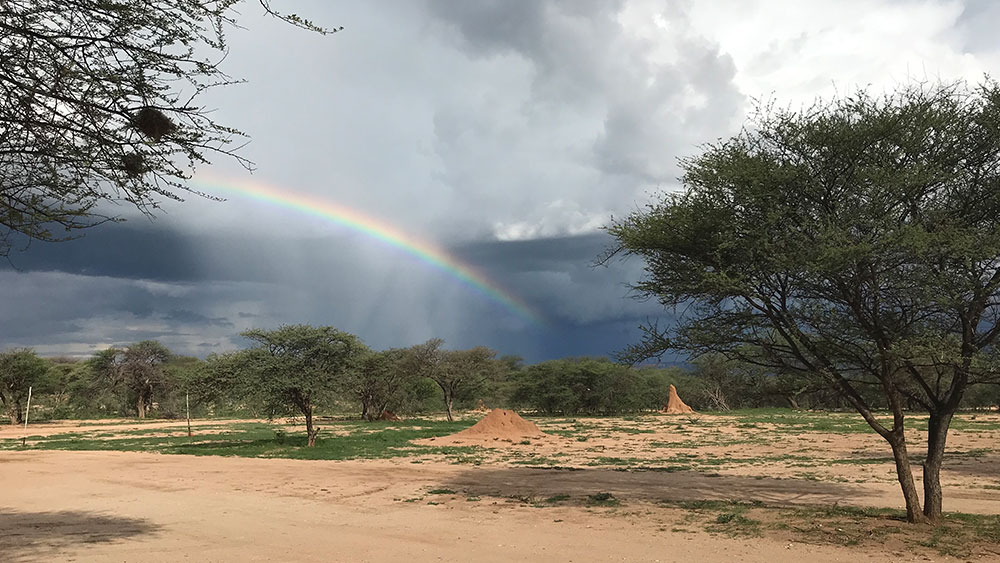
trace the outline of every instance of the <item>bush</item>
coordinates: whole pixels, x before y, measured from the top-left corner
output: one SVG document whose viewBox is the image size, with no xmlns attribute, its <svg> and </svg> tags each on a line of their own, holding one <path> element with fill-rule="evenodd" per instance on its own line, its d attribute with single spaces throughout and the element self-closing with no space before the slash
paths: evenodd
<svg viewBox="0 0 1000 563">
<path fill-rule="evenodd" d="M 635 369 L 615 363 L 603 358 L 580 358 L 543 362 L 526 368 L 514 375 L 511 396 L 513 406 L 539 411 L 549 415 L 556 414 L 570 415 L 577 414 L 611 415 L 660 409 L 665 404 L 673 370 L 659 369 Z"/>
</svg>

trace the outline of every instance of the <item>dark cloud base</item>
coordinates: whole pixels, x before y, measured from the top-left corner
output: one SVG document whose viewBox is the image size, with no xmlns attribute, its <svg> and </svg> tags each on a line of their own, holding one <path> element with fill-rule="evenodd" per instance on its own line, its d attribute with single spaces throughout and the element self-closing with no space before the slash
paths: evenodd
<svg viewBox="0 0 1000 563">
<path fill-rule="evenodd" d="M 287 241 L 229 236 L 200 238 L 160 226 L 121 224 L 91 230 L 81 239 L 55 244 L 35 244 L 0 267 L 0 274 L 21 298 L 0 313 L 1 339 L 8 345 L 36 346 L 48 353 L 84 353 L 90 346 L 125 343 L 145 338 L 160 338 L 182 353 L 201 356 L 243 345 L 237 333 L 248 328 L 299 322 L 334 325 L 355 332 L 375 347 L 405 346 L 439 335 L 457 348 L 482 344 L 534 361 L 565 356 L 610 355 L 636 340 L 640 322 L 657 313 L 656 308 L 627 298 L 626 276 L 640 275 L 636 268 L 593 267 L 594 261 L 612 241 L 604 234 L 513 242 L 475 242 L 451 249 L 454 255 L 527 301 L 546 319 L 542 324 L 525 323 L 448 277 L 388 248 L 347 235 Z M 368 279 L 384 270 L 367 271 L 369 258 L 386 260 L 388 264 L 378 284 Z M 283 260 L 292 254 L 304 256 L 309 267 Z"/>
</svg>

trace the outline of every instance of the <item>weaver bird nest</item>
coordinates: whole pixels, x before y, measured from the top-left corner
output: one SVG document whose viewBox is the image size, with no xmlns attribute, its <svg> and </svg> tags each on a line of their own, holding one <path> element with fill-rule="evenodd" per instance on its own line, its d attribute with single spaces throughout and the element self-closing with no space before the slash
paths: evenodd
<svg viewBox="0 0 1000 563">
<path fill-rule="evenodd" d="M 177 127 L 170 118 L 166 116 L 163 112 L 155 108 L 149 107 L 144 107 L 138 111 L 132 120 L 133 126 L 145 135 L 155 141 L 159 141 L 163 136 L 175 132 Z"/>
<path fill-rule="evenodd" d="M 147 170 L 144 161 L 144 157 L 138 153 L 131 153 L 129 154 L 125 154 L 122 158 L 122 169 L 129 177 L 136 177 L 141 175 Z"/>
</svg>

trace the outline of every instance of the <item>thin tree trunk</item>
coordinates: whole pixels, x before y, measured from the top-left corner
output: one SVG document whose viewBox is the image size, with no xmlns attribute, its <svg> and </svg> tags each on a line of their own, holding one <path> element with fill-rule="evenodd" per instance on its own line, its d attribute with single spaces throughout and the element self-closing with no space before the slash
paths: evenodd
<svg viewBox="0 0 1000 563">
<path fill-rule="evenodd" d="M 931 413 L 928 424 L 928 443 L 927 454 L 923 466 L 924 504 L 923 512 L 927 520 L 935 523 L 940 521 L 942 517 L 942 501 L 943 497 L 940 479 L 940 472 L 944 454 L 948 429 L 953 413 Z"/>
<path fill-rule="evenodd" d="M 445 400 L 447 411 L 447 417 L 448 421 L 453 421 L 453 398 L 446 391 L 445 396 Z"/>
<path fill-rule="evenodd" d="M 307 436 L 307 446 L 311 447 L 315 446 L 317 436 L 319 429 L 313 427 L 312 408 L 310 404 L 303 409 L 305 417 Z"/>
<path fill-rule="evenodd" d="M 927 521 L 921 509 L 921 504 L 913 476 L 906 445 L 905 438 L 901 432 L 886 438 L 892 449 L 896 467 L 897 477 L 901 487 L 905 502 L 908 522 L 915 523 Z"/>
<path fill-rule="evenodd" d="M 139 419 L 145 419 L 146 415 L 146 406 L 145 399 L 140 393 L 137 403 L 137 411 Z"/>
</svg>

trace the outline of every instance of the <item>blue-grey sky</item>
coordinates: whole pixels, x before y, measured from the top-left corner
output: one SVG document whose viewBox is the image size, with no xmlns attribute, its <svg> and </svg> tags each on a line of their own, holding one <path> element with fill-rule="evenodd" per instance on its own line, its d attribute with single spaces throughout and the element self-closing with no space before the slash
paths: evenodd
<svg viewBox="0 0 1000 563">
<path fill-rule="evenodd" d="M 422 0 L 335 2 L 316 0 L 284 2 L 282 8 L 344 31 L 324 38 L 265 17 L 253 3 L 247 3 L 222 68 L 247 83 L 214 90 L 202 99 L 219 121 L 244 129 L 254 140 L 240 152 L 258 165 L 252 176 L 232 162 L 218 161 L 205 171 L 232 183 L 259 182 L 352 209 L 441 247 L 538 311 L 545 322 L 527 321 L 445 273 L 397 249 L 333 222 L 226 192 L 224 203 L 189 197 L 184 203 L 167 202 L 154 222 L 120 209 L 128 222 L 103 226 L 72 242 L 31 245 L 0 271 L 9 298 L 0 310 L 0 346 L 32 346 L 44 354 L 85 355 L 106 346 L 155 337 L 180 353 L 202 356 L 241 347 L 240 330 L 301 322 L 336 326 L 379 348 L 410 345 L 441 336 L 451 348 L 484 345 L 534 361 L 561 356 L 610 354 L 638 338 L 637 326 L 646 319 L 670 316 L 654 303 L 630 300 L 628 286 L 642 275 L 642 263 L 632 260 L 595 268 L 591 264 L 611 243 L 600 227 L 649 203 L 658 192 L 677 189 L 677 158 L 697 153 L 699 145 L 737 132 L 755 98 L 795 107 L 864 86 L 880 93 L 912 80 L 977 79 L 998 69 L 1000 49 L 990 22 L 1000 21 L 1000 2 L 871 0 L 801 1 Z"/>
</svg>

